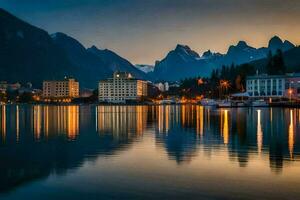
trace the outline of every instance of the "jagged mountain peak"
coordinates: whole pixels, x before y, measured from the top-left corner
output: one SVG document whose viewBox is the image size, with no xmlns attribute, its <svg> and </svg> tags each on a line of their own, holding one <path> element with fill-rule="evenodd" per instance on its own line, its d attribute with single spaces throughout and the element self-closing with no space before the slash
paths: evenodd
<svg viewBox="0 0 300 200">
<path fill-rule="evenodd" d="M 202 55 L 202 57 L 206 58 L 209 57 L 210 57 L 214 54 L 210 51 L 212 50 L 209 50 L 205 51 Z"/>
<path fill-rule="evenodd" d="M 283 41 L 277 36 L 273 36 L 269 41 L 268 46 L 268 48 L 272 51 L 279 49 L 281 49 L 282 45 L 283 45 Z"/>
<path fill-rule="evenodd" d="M 268 49 L 273 52 L 273 53 L 279 49 L 283 51 L 286 51 L 291 49 L 295 47 L 295 45 L 294 44 L 287 40 L 286 39 L 283 43 L 283 41 L 280 37 L 276 36 L 273 36 L 270 40 L 268 45 Z"/>
<path fill-rule="evenodd" d="M 93 45 L 87 49 L 89 50 L 96 51 L 100 50 L 97 46 Z"/>
<path fill-rule="evenodd" d="M 184 49 L 187 50 L 191 50 L 189 46 L 188 45 L 178 44 L 177 43 L 175 50 L 176 51 Z"/>
<path fill-rule="evenodd" d="M 102 49 L 94 45 L 90 46 L 92 47 L 87 48 L 88 51 L 93 53 L 102 52 L 110 52 L 111 53 L 116 54 L 116 53 L 108 49 Z"/>
<path fill-rule="evenodd" d="M 216 52 L 212 52 L 211 50 L 209 50 L 205 51 L 202 55 L 201 58 L 206 59 L 214 58 L 218 58 L 224 56 L 220 53 Z"/>
<path fill-rule="evenodd" d="M 188 57 L 193 58 L 198 58 L 200 57 L 198 53 L 193 50 L 187 45 L 177 44 L 176 48 L 174 48 L 176 49 L 172 51 L 175 52 L 180 55 L 186 57 L 184 58 Z"/>
<path fill-rule="evenodd" d="M 244 48 L 249 47 L 247 43 L 244 41 L 240 41 L 238 42 L 236 47 Z"/>
<path fill-rule="evenodd" d="M 278 36 L 276 35 L 274 36 L 269 40 L 269 44 L 272 43 L 279 43 L 277 44 L 281 43 L 279 44 L 283 43 L 282 39 Z"/>
</svg>

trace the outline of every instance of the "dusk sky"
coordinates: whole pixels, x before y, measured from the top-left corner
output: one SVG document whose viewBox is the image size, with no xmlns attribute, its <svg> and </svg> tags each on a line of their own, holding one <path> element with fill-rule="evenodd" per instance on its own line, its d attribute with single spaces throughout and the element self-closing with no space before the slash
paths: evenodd
<svg viewBox="0 0 300 200">
<path fill-rule="evenodd" d="M 162 59 L 168 51 L 172 49 L 179 43 L 188 45 L 199 53 L 208 49 L 225 53 L 230 44 L 235 44 L 240 40 L 244 40 L 254 47 L 266 46 L 269 39 L 274 35 L 278 35 L 283 39 L 287 39 L 296 44 L 300 44 L 300 28 L 299 24 L 300 14 L 300 0 L 295 0 L 0 0 L 0 6 L 17 16 L 30 23 L 46 30 L 50 33 L 63 32 L 77 39 L 87 47 L 94 45 L 98 47 L 111 49 L 135 64 L 152 64 L 157 60 Z"/>
</svg>

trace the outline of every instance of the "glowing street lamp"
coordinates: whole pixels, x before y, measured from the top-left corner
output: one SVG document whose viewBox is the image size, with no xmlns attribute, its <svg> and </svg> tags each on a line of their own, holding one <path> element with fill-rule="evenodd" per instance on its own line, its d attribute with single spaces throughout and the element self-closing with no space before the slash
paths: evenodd
<svg viewBox="0 0 300 200">
<path fill-rule="evenodd" d="M 201 85 L 205 82 L 201 79 L 202 78 L 198 79 L 197 83 L 199 84 L 197 85 Z"/>
<path fill-rule="evenodd" d="M 293 95 L 293 90 L 290 88 L 288 91 L 289 97 L 290 102 L 291 101 L 292 93 Z"/>
<path fill-rule="evenodd" d="M 220 80 L 220 89 L 222 92 L 223 87 L 227 93 L 227 89 L 231 86 L 230 85 L 229 81 L 225 80 Z"/>
<path fill-rule="evenodd" d="M 226 80 L 222 80 L 221 79 L 220 84 L 222 88 L 228 89 L 229 86 L 229 82 Z"/>
</svg>

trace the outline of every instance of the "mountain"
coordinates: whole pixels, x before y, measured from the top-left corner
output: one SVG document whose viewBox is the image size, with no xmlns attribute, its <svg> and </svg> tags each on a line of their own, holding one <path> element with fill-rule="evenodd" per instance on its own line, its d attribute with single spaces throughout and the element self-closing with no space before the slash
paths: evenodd
<svg viewBox="0 0 300 200">
<path fill-rule="evenodd" d="M 288 72 L 300 72 L 300 47 L 295 47 L 284 52 L 283 55 L 283 59 Z M 265 68 L 268 62 L 268 60 L 267 58 L 263 58 L 255 61 L 250 62 L 249 64 L 253 66 L 261 72 L 265 72 L 266 69 Z"/>
<path fill-rule="evenodd" d="M 72 70 L 72 65 L 67 58 L 64 52 L 60 48 L 56 46 L 52 39 L 47 32 L 31 25 L 19 19 L 2 9 L 0 9 L 0 80 L 6 80 L 12 82 L 18 82 L 16 81 L 25 82 L 30 81 L 36 85 L 41 85 L 42 81 L 46 79 L 50 79 L 58 77 L 62 77 Z"/>
<path fill-rule="evenodd" d="M 152 73 L 148 73 L 156 80 L 166 80 L 171 81 L 178 80 L 191 77 L 200 76 L 209 76 L 212 70 L 220 68 L 222 65 L 241 64 L 247 63 L 262 59 L 267 57 L 269 51 L 274 52 L 278 49 L 280 49 L 284 52 L 288 51 L 295 48 L 295 45 L 288 41 L 287 40 L 283 42 L 278 36 L 274 36 L 274 37 L 270 39 L 268 47 L 255 48 L 250 46 L 244 41 L 240 41 L 235 45 L 231 45 L 227 50 L 226 54 L 214 53 L 209 50 L 204 52 L 202 56 L 185 45 L 177 45 L 175 49 L 169 52 L 166 57 L 162 60 L 156 62 L 154 70 Z"/>
<path fill-rule="evenodd" d="M 51 35 L 52 38 L 55 44 L 62 49 L 63 49 L 68 59 L 71 63 L 73 67 L 70 71 L 76 79 L 80 80 L 80 85 L 85 87 L 94 88 L 96 87 L 98 80 L 109 77 L 113 73 L 106 65 L 104 61 L 98 58 L 98 57 L 87 51 L 83 45 L 73 38 L 63 33 L 56 33 Z"/>
<path fill-rule="evenodd" d="M 87 49 L 79 42 L 75 39 L 63 33 L 57 33 L 50 35 L 45 31 L 39 28 L 33 26 L 21 20 L 4 10 L 0 8 L 0 80 L 11 82 L 31 82 L 36 86 L 41 86 L 42 80 L 53 79 L 60 79 L 66 76 L 71 76 L 79 80 L 81 87 L 96 88 L 99 80 L 111 76 L 115 70 L 126 71 L 131 73 L 138 78 L 148 79 L 147 75 L 133 66 L 130 62 L 109 50 L 100 50 L 95 47 Z"/>
<path fill-rule="evenodd" d="M 130 62 L 111 51 L 107 49 L 101 50 L 94 46 L 87 49 L 80 43 L 75 39 L 63 33 L 56 33 L 51 35 L 56 45 L 63 49 L 66 53 L 68 58 L 75 67 L 73 71 L 78 79 L 81 80 L 81 84 L 86 87 L 95 87 L 98 81 L 105 78 L 110 77 L 114 71 L 124 71 L 132 73 L 133 77 L 144 79 L 148 79 L 145 73 L 135 68 Z"/>
<path fill-rule="evenodd" d="M 165 58 L 161 61 L 157 61 L 155 65 L 154 71 L 151 73 L 152 77 L 155 77 L 155 80 L 163 80 L 172 81 L 179 80 L 186 77 L 193 77 L 198 74 L 205 74 L 209 73 L 210 69 L 207 65 L 206 60 L 201 58 L 198 53 L 192 50 L 186 45 L 182 45 L 178 44 L 175 49 L 169 52 Z"/>
<path fill-rule="evenodd" d="M 135 67 L 142 71 L 146 73 L 152 72 L 154 70 L 154 66 L 152 65 L 140 64 L 136 64 Z"/>
<path fill-rule="evenodd" d="M 268 50 L 269 50 L 273 53 L 274 53 L 278 50 L 276 49 L 281 49 L 283 51 L 287 51 L 295 47 L 295 45 L 290 42 L 286 40 L 284 42 L 277 36 L 275 36 L 271 38 L 268 45 Z"/>
<path fill-rule="evenodd" d="M 205 51 L 202 55 L 202 58 L 205 59 L 217 59 L 223 56 L 222 54 L 218 53 L 211 52 L 211 50 L 209 50 Z"/>
<path fill-rule="evenodd" d="M 93 88 L 97 87 L 98 80 L 109 77 L 116 70 L 131 72 L 136 78 L 158 80 L 175 81 L 185 78 L 199 76 L 209 76 L 212 70 L 219 68 L 223 65 L 240 64 L 264 60 L 270 50 L 273 54 L 277 49 L 281 49 L 286 57 L 286 61 L 287 65 L 298 66 L 298 48 L 293 44 L 287 40 L 283 41 L 277 36 L 271 38 L 267 47 L 255 48 L 250 46 L 244 41 L 240 41 L 235 45 L 231 45 L 225 54 L 215 53 L 208 50 L 201 56 L 187 45 L 182 45 L 178 44 L 175 49 L 170 51 L 162 61 L 156 61 L 153 71 L 146 73 L 140 70 L 129 62 L 112 51 L 107 49 L 101 50 L 94 46 L 87 49 L 77 40 L 63 33 L 57 33 L 50 35 L 45 31 L 39 28 L 33 26 L 21 20 L 4 10 L 0 8 L 0 80 L 5 80 L 9 82 L 31 82 L 36 86 L 41 86 L 42 81 L 48 79 L 60 79 L 65 76 L 72 76 L 79 80 L 81 87 L 86 87 Z M 144 65 L 144 69 L 148 69 Z"/>
<path fill-rule="evenodd" d="M 229 48 L 227 52 L 224 56 L 224 58 L 222 62 L 222 64 L 227 64 L 227 65 L 232 63 L 239 64 L 245 63 L 250 61 L 259 59 L 264 57 L 267 55 L 267 51 L 265 48 L 257 49 L 248 45 L 245 41 L 239 41 L 237 45 L 236 46 L 232 45 Z"/>
<path fill-rule="evenodd" d="M 127 60 L 121 57 L 114 52 L 110 50 L 106 49 L 102 50 L 98 49 L 96 46 L 92 46 L 92 47 L 87 49 L 88 52 L 94 55 L 103 61 L 106 67 L 107 68 L 108 68 L 112 71 L 125 71 L 130 73 L 136 78 L 147 80 L 148 78 L 146 74 L 142 71 L 138 69 L 132 64 Z"/>
</svg>

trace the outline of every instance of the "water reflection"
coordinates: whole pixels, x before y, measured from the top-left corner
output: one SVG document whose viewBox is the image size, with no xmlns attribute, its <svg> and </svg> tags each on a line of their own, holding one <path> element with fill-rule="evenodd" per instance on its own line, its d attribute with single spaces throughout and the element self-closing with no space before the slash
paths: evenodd
<svg viewBox="0 0 300 200">
<path fill-rule="evenodd" d="M 197 150 L 202 146 L 208 153 L 212 149 L 222 149 L 222 151 L 228 151 L 232 161 L 237 159 L 242 167 L 246 167 L 251 155 L 260 154 L 269 156 L 270 166 L 275 172 L 280 172 L 283 166 L 284 161 L 292 161 L 292 158 L 299 157 L 299 151 L 294 151 L 295 145 L 295 129 L 299 130 L 299 124 L 294 119 L 294 111 L 287 109 L 233 109 L 229 110 L 223 109 L 217 110 L 207 109 L 200 106 L 161 106 L 157 108 L 159 113 L 158 120 L 158 127 L 156 135 L 158 144 L 163 144 L 170 158 L 175 160 L 179 163 L 190 160 L 197 155 Z M 181 116 L 178 121 L 177 115 Z"/>
<path fill-rule="evenodd" d="M 229 130 L 228 123 L 229 125 L 228 116 L 228 110 L 222 110 L 220 111 L 224 114 L 221 114 L 221 124 L 223 124 L 222 131 L 223 136 L 224 144 L 228 144 L 229 136 Z"/>
<path fill-rule="evenodd" d="M 293 155 L 294 143 L 294 125 L 293 114 L 293 110 L 290 110 L 290 121 L 288 135 L 288 144 L 289 148 L 290 158 L 293 159 Z"/>
<path fill-rule="evenodd" d="M 260 154 L 262 150 L 263 140 L 263 132 L 261 126 L 261 110 L 257 110 L 257 149 L 259 154 Z M 272 115 L 271 116 L 272 118 Z"/>
<path fill-rule="evenodd" d="M 93 160 L 100 156 L 112 155 L 119 150 L 125 149 L 135 140 L 137 133 L 142 133 L 143 121 L 143 116 L 147 113 L 138 108 L 131 114 L 124 111 L 125 115 L 119 116 L 115 114 L 107 113 L 103 118 L 115 121 L 115 117 L 126 121 L 130 124 L 136 126 L 136 130 L 128 126 L 116 128 L 116 124 L 109 126 L 113 129 L 106 129 L 107 134 L 100 137 L 93 124 L 95 116 L 92 111 L 96 107 L 62 106 L 42 106 L 38 105 L 30 106 L 1 106 L 1 113 L 0 117 L 1 121 L 1 136 L 2 146 L 0 146 L 0 192 L 10 190 L 22 183 L 48 177 L 52 173 L 61 174 L 65 174 L 71 169 L 81 167 L 85 160 Z M 126 134 L 129 129 L 131 130 L 130 136 Z M 121 131 L 115 134 L 110 131 Z"/>
<path fill-rule="evenodd" d="M 299 138 L 300 128 L 299 124 L 300 116 L 300 111 L 296 109 L 265 108 L 257 109 L 244 108 L 232 109 L 213 109 L 195 105 L 137 106 L 47 106 L 37 105 L 31 106 L 12 105 L 0 107 L 1 144 L 0 149 L 0 191 L 8 191 L 24 182 L 47 177 L 51 174 L 66 175 L 72 169 L 77 169 L 87 162 L 100 157 L 112 158 L 114 156 L 121 156 L 121 152 L 128 152 L 130 146 L 137 145 L 143 140 L 149 141 L 153 140 L 158 152 L 166 155 L 167 161 L 175 165 L 188 165 L 194 160 L 206 161 L 203 157 L 211 159 L 220 154 L 231 162 L 245 169 L 251 163 L 261 164 L 266 162 L 274 174 L 281 173 L 284 167 L 288 167 L 294 162 L 300 162 L 299 155 L 300 149 Z M 153 147 L 147 143 L 143 144 L 145 149 Z M 158 156 L 155 154 L 147 154 L 147 156 Z"/>
<path fill-rule="evenodd" d="M 107 133 L 112 134 L 116 137 L 120 137 L 121 136 L 134 134 L 141 135 L 145 129 L 147 120 L 148 107 L 144 106 L 97 106 L 96 109 L 96 129 L 98 133 L 103 134 Z"/>
<path fill-rule="evenodd" d="M 1 133 L 2 143 L 4 143 L 6 138 L 6 106 L 1 106 Z"/>
</svg>

